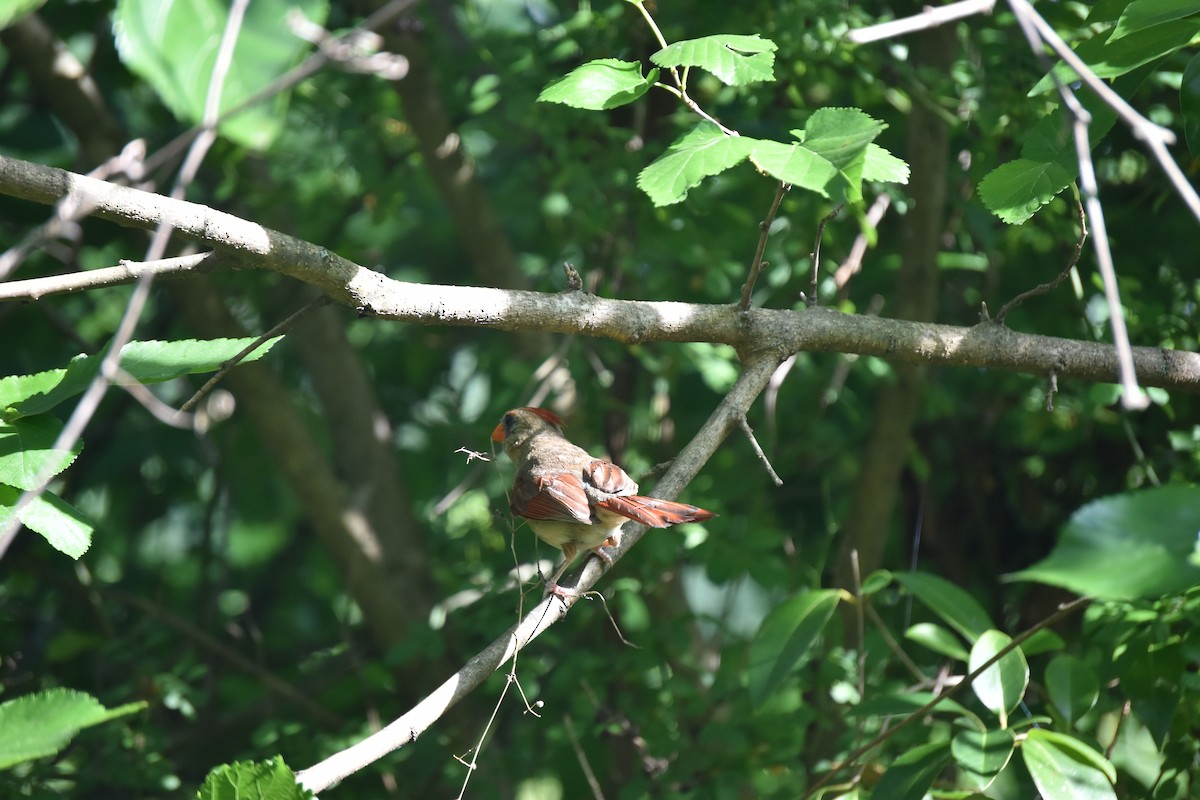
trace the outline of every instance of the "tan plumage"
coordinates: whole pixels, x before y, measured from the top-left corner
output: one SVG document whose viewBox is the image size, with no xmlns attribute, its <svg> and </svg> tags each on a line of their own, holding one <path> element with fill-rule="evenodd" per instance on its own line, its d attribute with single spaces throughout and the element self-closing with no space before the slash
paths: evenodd
<svg viewBox="0 0 1200 800">
<path fill-rule="evenodd" d="M 638 485 L 618 465 L 596 458 L 564 438 L 562 419 L 543 408 L 525 407 L 508 411 L 493 431 L 491 439 L 502 444 L 517 469 L 510 497 L 510 512 L 527 520 L 540 539 L 563 551 L 565 559 L 546 586 L 549 592 L 569 594 L 556 583 L 580 549 L 590 549 L 610 564 L 612 559 L 599 548 L 617 545 L 622 524 L 629 518 L 653 528 L 711 519 L 715 513 L 691 505 L 638 495 Z"/>
</svg>

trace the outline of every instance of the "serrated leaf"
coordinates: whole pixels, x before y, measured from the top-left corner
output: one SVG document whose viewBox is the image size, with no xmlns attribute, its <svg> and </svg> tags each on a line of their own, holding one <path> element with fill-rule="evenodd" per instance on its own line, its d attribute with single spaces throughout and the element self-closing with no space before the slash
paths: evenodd
<svg viewBox="0 0 1200 800">
<path fill-rule="evenodd" d="M 1029 683 L 1029 666 L 1023 654 L 1018 646 L 1009 651 L 979 675 L 970 686 L 983 705 L 997 715 L 1003 728 L 1008 728 L 1008 715 L 1022 700 Z M 969 671 L 973 673 L 994 656 L 1012 643 L 1012 638 L 998 630 L 989 630 L 982 635 L 972 648 L 968 664 Z"/>
<path fill-rule="evenodd" d="M 23 762 L 56 754 L 81 730 L 144 709 L 147 703 L 139 702 L 107 709 L 94 698 L 84 693 L 62 688 L 56 688 L 17 698 L 0 705 L 0 770 Z"/>
<path fill-rule="evenodd" d="M 1006 223 L 1019 224 L 1026 221 L 1070 184 L 1074 176 L 1057 163 L 1032 161 L 1027 159 L 1016 159 L 993 170 L 978 184 L 977 191 L 985 206 Z"/>
<path fill-rule="evenodd" d="M 989 616 L 974 598 L 961 588 L 938 576 L 921 572 L 904 572 L 895 574 L 896 581 L 912 592 L 919 600 L 971 642 L 975 642 L 984 632 L 995 627 Z"/>
<path fill-rule="evenodd" d="M 120 0 L 112 17 L 117 51 L 126 66 L 153 87 L 157 94 L 176 116 L 192 125 L 202 120 L 218 46 L 229 16 L 229 4 L 220 0 Z M 264 88 L 297 63 L 312 45 L 287 31 L 284 22 L 289 9 L 296 6 L 313 24 L 323 24 L 328 15 L 328 0 L 257 0 L 248 4 L 221 94 L 220 110 L 229 110 Z M 219 125 L 220 133 L 246 146 L 258 149 L 266 149 L 283 127 L 289 91 L 279 92 L 271 101 L 249 108 Z"/>
<path fill-rule="evenodd" d="M 26 505 L 19 514 L 19 520 L 27 528 L 41 535 L 54 547 L 65 554 L 76 559 L 83 555 L 90 546 L 94 529 L 92 522 L 80 511 L 54 494 L 46 491 Z M 0 484 L 0 528 L 6 527 L 21 494 L 15 487 Z"/>
<path fill-rule="evenodd" d="M 908 163 L 893 155 L 888 151 L 874 142 L 867 146 L 863 163 L 862 180 L 907 184 L 910 176 L 910 169 Z"/>
<path fill-rule="evenodd" d="M 773 70 L 775 43 L 756 35 L 743 35 L 722 34 L 677 42 L 651 55 L 651 61 L 661 67 L 699 67 L 710 72 L 725 84 L 733 86 L 774 80 Z"/>
<path fill-rule="evenodd" d="M 839 594 L 835 589 L 802 593 L 779 605 L 768 614 L 751 644 L 747 678 L 751 699 L 759 707 L 777 690 L 787 676 L 802 660 L 816 641 L 837 606 Z"/>
<path fill-rule="evenodd" d="M 1031 729 L 1021 744 L 1023 760 L 1041 796 L 1047 800 L 1117 800 L 1114 789 L 1115 771 L 1110 763 L 1091 748 L 1076 739 L 1042 729 Z"/>
<path fill-rule="evenodd" d="M 1200 487 L 1166 486 L 1102 498 L 1080 508 L 1067 523 L 1050 555 L 1033 566 L 1012 575 L 1009 579 L 1037 581 L 1103 599 L 1125 600 L 1156 597 L 1182 591 L 1200 584 L 1200 562 L 1197 558 L 1197 533 L 1200 529 Z"/>
<path fill-rule="evenodd" d="M 1095 670 L 1077 657 L 1067 654 L 1063 654 L 1054 658 L 1047 666 L 1045 672 L 1045 686 L 1051 701 L 1068 724 L 1072 725 L 1076 722 L 1094 706 L 1099 696 L 1099 680 Z"/>
<path fill-rule="evenodd" d="M 715 124 L 705 121 L 673 143 L 665 154 L 642 170 L 637 179 L 637 185 L 649 196 L 656 206 L 663 206 L 682 201 L 689 190 L 697 185 L 705 178 L 731 168 L 745 159 L 754 140 L 724 134 Z"/>
<path fill-rule="evenodd" d="M 593 110 L 606 110 L 630 103 L 644 95 L 654 85 L 660 71 L 654 68 L 647 77 L 643 77 L 640 63 L 611 59 L 601 59 L 588 62 L 547 85 L 536 99 L 540 102 L 555 102 L 578 108 Z"/>
<path fill-rule="evenodd" d="M 255 341 L 256 337 L 226 339 L 129 342 L 121 352 L 120 367 L 139 382 L 159 382 L 190 374 L 215 371 Z M 45 412 L 67 399 L 82 392 L 98 371 L 103 358 L 103 353 L 74 358 L 66 369 L 53 370 L 28 376 L 11 376 L 0 380 L 0 411 L 7 421 Z M 275 337 L 265 342 L 240 363 L 254 361 L 264 356 L 283 337 Z"/>
<path fill-rule="evenodd" d="M 898 800 L 922 800 L 950 758 L 950 745 L 946 742 L 932 742 L 913 748 L 894 760 L 872 790 L 871 798 L 886 798 Z"/>
<path fill-rule="evenodd" d="M 56 450 L 53 446 L 63 426 L 59 420 L 49 415 L 42 414 L 36 416 L 17 419 L 9 423 L 0 423 L 0 483 L 26 490 L 36 487 L 39 480 L 45 480 L 60 473 L 73 463 L 83 447 L 77 442 L 72 450 Z"/>
<path fill-rule="evenodd" d="M 812 114 L 804 131 L 803 144 L 809 149 L 825 158 L 837 168 L 844 171 L 856 161 L 860 161 L 866 148 L 888 125 L 856 108 L 822 108 Z"/>
<path fill-rule="evenodd" d="M 813 191 L 828 199 L 832 195 L 842 196 L 850 189 L 845 178 L 831 162 L 800 144 L 786 144 L 765 140 L 755 140 L 750 155 L 752 162 L 762 171 L 783 182 Z"/>
<path fill-rule="evenodd" d="M 1200 14 L 1200 4 L 1194 0 L 1133 0 L 1122 12 L 1115 28 L 1108 38 L 1110 43 L 1129 35 L 1159 25 L 1169 24 L 1184 18 Z"/>
<path fill-rule="evenodd" d="M 198 800 L 305 800 L 312 797 L 312 793 L 297 783 L 295 774 L 285 763 L 281 756 L 261 762 L 237 762 L 215 768 L 208 774 L 198 794 Z"/>
</svg>

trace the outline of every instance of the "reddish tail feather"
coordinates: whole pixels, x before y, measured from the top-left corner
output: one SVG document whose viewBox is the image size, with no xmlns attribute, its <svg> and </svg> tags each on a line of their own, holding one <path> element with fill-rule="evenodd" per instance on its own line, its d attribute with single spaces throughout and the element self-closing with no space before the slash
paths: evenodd
<svg viewBox="0 0 1200 800">
<path fill-rule="evenodd" d="M 645 496 L 627 495 L 607 498 L 597 505 L 650 527 L 663 528 L 685 523 L 699 522 L 715 517 L 715 513 L 692 505 Z"/>
</svg>

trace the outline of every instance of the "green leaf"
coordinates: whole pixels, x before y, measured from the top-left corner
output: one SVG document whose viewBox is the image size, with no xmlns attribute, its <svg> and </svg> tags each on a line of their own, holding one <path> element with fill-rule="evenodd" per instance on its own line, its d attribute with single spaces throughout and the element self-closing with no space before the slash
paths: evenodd
<svg viewBox="0 0 1200 800">
<path fill-rule="evenodd" d="M 942 578 L 928 573 L 914 572 L 895 573 L 895 580 L 913 593 L 918 599 L 954 628 L 970 642 L 974 642 L 985 632 L 995 627 L 988 615 L 973 597 L 959 587 Z"/>
<path fill-rule="evenodd" d="M 1197 558 L 1197 533 L 1200 529 L 1200 487 L 1166 486 L 1102 498 L 1079 509 L 1063 529 L 1055 547 L 1048 557 L 1027 569 L 1014 574 L 1011 579 L 1037 581 L 1103 599 L 1151 598 L 1182 591 L 1200 584 L 1200 562 Z"/>
<path fill-rule="evenodd" d="M 1079 658 L 1068 654 L 1063 654 L 1056 657 L 1047 665 L 1045 673 L 1045 686 L 1051 701 L 1069 725 L 1073 725 L 1096 704 L 1099 696 L 1099 680 L 1095 669 L 1089 666 Z"/>
<path fill-rule="evenodd" d="M 228 339 L 129 342 L 121 352 L 120 367 L 139 382 L 160 382 L 189 374 L 213 372 L 255 341 L 256 337 Z M 98 371 L 103 358 L 103 352 L 95 355 L 75 357 L 66 368 L 24 376 L 10 376 L 0 380 L 0 412 L 8 421 L 45 412 L 67 399 L 82 392 Z M 249 362 L 263 357 L 282 337 L 275 337 L 264 343 L 242 361 Z"/>
<path fill-rule="evenodd" d="M 643 77 L 640 64 L 636 62 L 627 62 L 616 59 L 601 59 L 586 63 L 546 86 L 536 99 L 540 102 L 555 102 L 578 108 L 594 110 L 606 110 L 630 103 L 641 97 L 652 87 L 660 71 L 654 68 L 647 77 Z"/>
<path fill-rule="evenodd" d="M 0 705 L 0 770 L 23 762 L 56 754 L 66 746 L 78 731 L 146 708 L 146 703 L 138 702 L 107 709 L 94 698 L 84 693 L 62 688 L 56 688 L 10 700 Z"/>
<path fill-rule="evenodd" d="M 1143 29 L 1114 40 L 1097 35 L 1074 48 L 1077 55 L 1099 78 L 1107 80 L 1130 72 L 1141 66 L 1158 60 L 1190 44 L 1191 40 L 1200 32 L 1200 19 L 1186 19 Z M 1054 72 L 1062 83 L 1070 84 L 1079 80 L 1077 73 L 1063 62 L 1055 67 Z M 1028 94 L 1033 96 L 1055 89 L 1055 84 L 1052 76 L 1048 74 L 1039 81 Z"/>
<path fill-rule="evenodd" d="M 928 622 L 913 624 L 905 633 L 905 638 L 920 644 L 933 651 L 957 660 L 965 662 L 968 658 L 968 652 L 954 635 L 944 627 Z"/>
<path fill-rule="evenodd" d="M 857 108 L 822 108 L 813 113 L 807 123 L 802 140 L 805 146 L 825 158 L 838 169 L 845 172 L 850 165 L 861 161 L 866 147 L 888 126 Z"/>
<path fill-rule="evenodd" d="M 849 708 L 849 713 L 856 717 L 878 717 L 896 715 L 907 716 L 917 711 L 934 699 L 934 694 L 930 692 L 905 692 L 901 693 L 888 693 L 872 695 L 862 702 Z M 935 708 L 934 713 L 950 713 L 970 717 L 974 716 L 963 706 L 953 699 L 943 699 Z"/>
<path fill-rule="evenodd" d="M 727 170 L 745 159 L 754 140 L 724 134 L 715 124 L 705 121 L 672 144 L 666 153 L 644 169 L 637 178 L 637 185 L 649 196 L 656 206 L 666 206 L 683 200 L 689 190 L 699 184 L 704 178 Z"/>
<path fill-rule="evenodd" d="M 6 28 L 22 19 L 42 6 L 46 0 L 8 0 L 0 4 L 0 29 Z"/>
<path fill-rule="evenodd" d="M 747 140 L 753 142 L 750 159 L 762 171 L 783 182 L 810 190 L 828 198 L 831 194 L 844 195 L 849 188 L 845 178 L 831 162 L 801 144 L 787 144 L 766 140 Z"/>
<path fill-rule="evenodd" d="M 1186 140 L 1190 151 L 1193 156 L 1200 155 L 1200 53 L 1196 53 L 1189 61 L 1182 75 L 1180 102 L 1180 108 L 1183 118 L 1183 126 Z"/>
<path fill-rule="evenodd" d="M 773 67 L 777 46 L 771 41 L 756 35 L 743 35 L 722 34 L 676 42 L 650 56 L 651 61 L 661 67 L 699 67 L 710 72 L 727 85 L 734 86 L 757 82 L 774 80 Z"/>
<path fill-rule="evenodd" d="M 24 526 L 41 535 L 55 548 L 73 558 L 80 558 L 90 546 L 95 525 L 80 511 L 47 490 L 25 506 L 18 517 Z M 14 487 L 0 484 L 0 528 L 7 526 L 21 493 Z"/>
<path fill-rule="evenodd" d="M 1108 38 L 1109 44 L 1128 35 L 1156 26 L 1167 24 L 1200 13 L 1200 4 L 1194 0 L 1134 0 L 1123 11 L 1116 27 Z"/>
<path fill-rule="evenodd" d="M 1006 163 L 988 173 L 978 185 L 978 193 L 984 205 L 1003 221 L 1010 224 L 1019 224 L 1026 221 L 1047 204 L 1072 182 L 1074 175 L 1059 163 L 1017 159 Z"/>
<path fill-rule="evenodd" d="M 262 762 L 237 762 L 215 768 L 208 774 L 198 794 L 198 800 L 304 800 L 314 795 L 296 782 L 296 776 L 280 756 Z"/>
<path fill-rule="evenodd" d="M 34 488 L 40 479 L 46 480 L 60 473 L 72 464 L 82 449 L 82 445 L 77 442 L 72 450 L 57 450 L 52 447 L 63 426 L 59 420 L 49 415 L 42 414 L 36 416 L 17 419 L 9 423 L 0 422 L 0 483 L 26 490 Z"/>
<path fill-rule="evenodd" d="M 972 684 L 972 689 L 983 705 L 1000 717 L 1001 727 L 1008 728 L 1008 714 L 1022 700 L 1029 683 L 1029 666 L 1019 647 L 1011 650 L 977 677 Z M 990 630 L 982 635 L 972 648 L 968 664 L 969 672 L 974 672 L 999 652 L 1012 643 L 1012 638 L 1000 631 Z"/>
<path fill-rule="evenodd" d="M 1098 753 L 1077 739 L 1040 728 L 1028 731 L 1021 747 L 1024 762 L 1041 796 L 1047 800 L 1116 800 L 1117 796 L 1113 788 L 1116 773 L 1111 764 Z"/>
<path fill-rule="evenodd" d="M 1006 767 L 1015 749 L 1015 737 L 1009 729 L 983 731 L 967 730 L 956 733 L 951 742 L 951 751 L 955 761 L 960 767 L 980 776 L 994 776 Z"/>
<path fill-rule="evenodd" d="M 866 147 L 863 163 L 862 180 L 907 184 L 910 176 L 910 169 L 908 163 L 893 155 L 887 150 L 872 142 Z"/>
<path fill-rule="evenodd" d="M 776 691 L 787 676 L 801 661 L 816 641 L 836 608 L 840 595 L 835 589 L 801 593 L 772 610 L 764 620 L 751 645 L 747 676 L 749 691 L 755 705 L 760 706 Z"/>
<path fill-rule="evenodd" d="M 182 120 L 191 124 L 201 122 L 218 46 L 228 18 L 229 3 L 218 0 L 119 0 L 112 20 L 118 53 L 128 68 L 152 86 L 164 103 Z M 297 63 L 312 46 L 287 30 L 284 21 L 289 8 L 296 7 L 313 23 L 323 24 L 328 14 L 328 0 L 256 0 L 248 5 L 221 94 L 220 110 L 230 110 L 272 82 Z M 282 129 L 289 92 L 281 92 L 273 100 L 253 106 L 220 125 L 220 134 L 248 147 L 265 150 Z"/>
<path fill-rule="evenodd" d="M 931 742 L 914 748 L 895 759 L 871 792 L 871 800 L 922 800 L 950 758 L 950 745 L 946 742 Z"/>
</svg>

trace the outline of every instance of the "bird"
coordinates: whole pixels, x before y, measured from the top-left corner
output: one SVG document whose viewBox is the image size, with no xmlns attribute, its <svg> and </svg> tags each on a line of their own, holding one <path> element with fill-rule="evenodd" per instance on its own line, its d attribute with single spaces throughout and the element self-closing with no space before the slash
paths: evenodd
<svg viewBox="0 0 1200 800">
<path fill-rule="evenodd" d="M 492 441 L 501 444 L 516 469 L 510 497 L 510 513 L 525 520 L 540 539 L 563 552 L 564 560 L 546 584 L 546 593 L 575 598 L 575 591 L 558 586 L 558 581 L 580 549 L 589 549 L 609 565 L 613 559 L 600 548 L 618 545 L 622 525 L 630 519 L 656 529 L 706 520 L 717 516 L 714 512 L 692 505 L 640 495 L 638 485 L 620 466 L 596 457 L 569 441 L 564 434 L 565 422 L 553 412 L 540 407 L 522 407 L 507 411 L 491 433 Z"/>
</svg>

